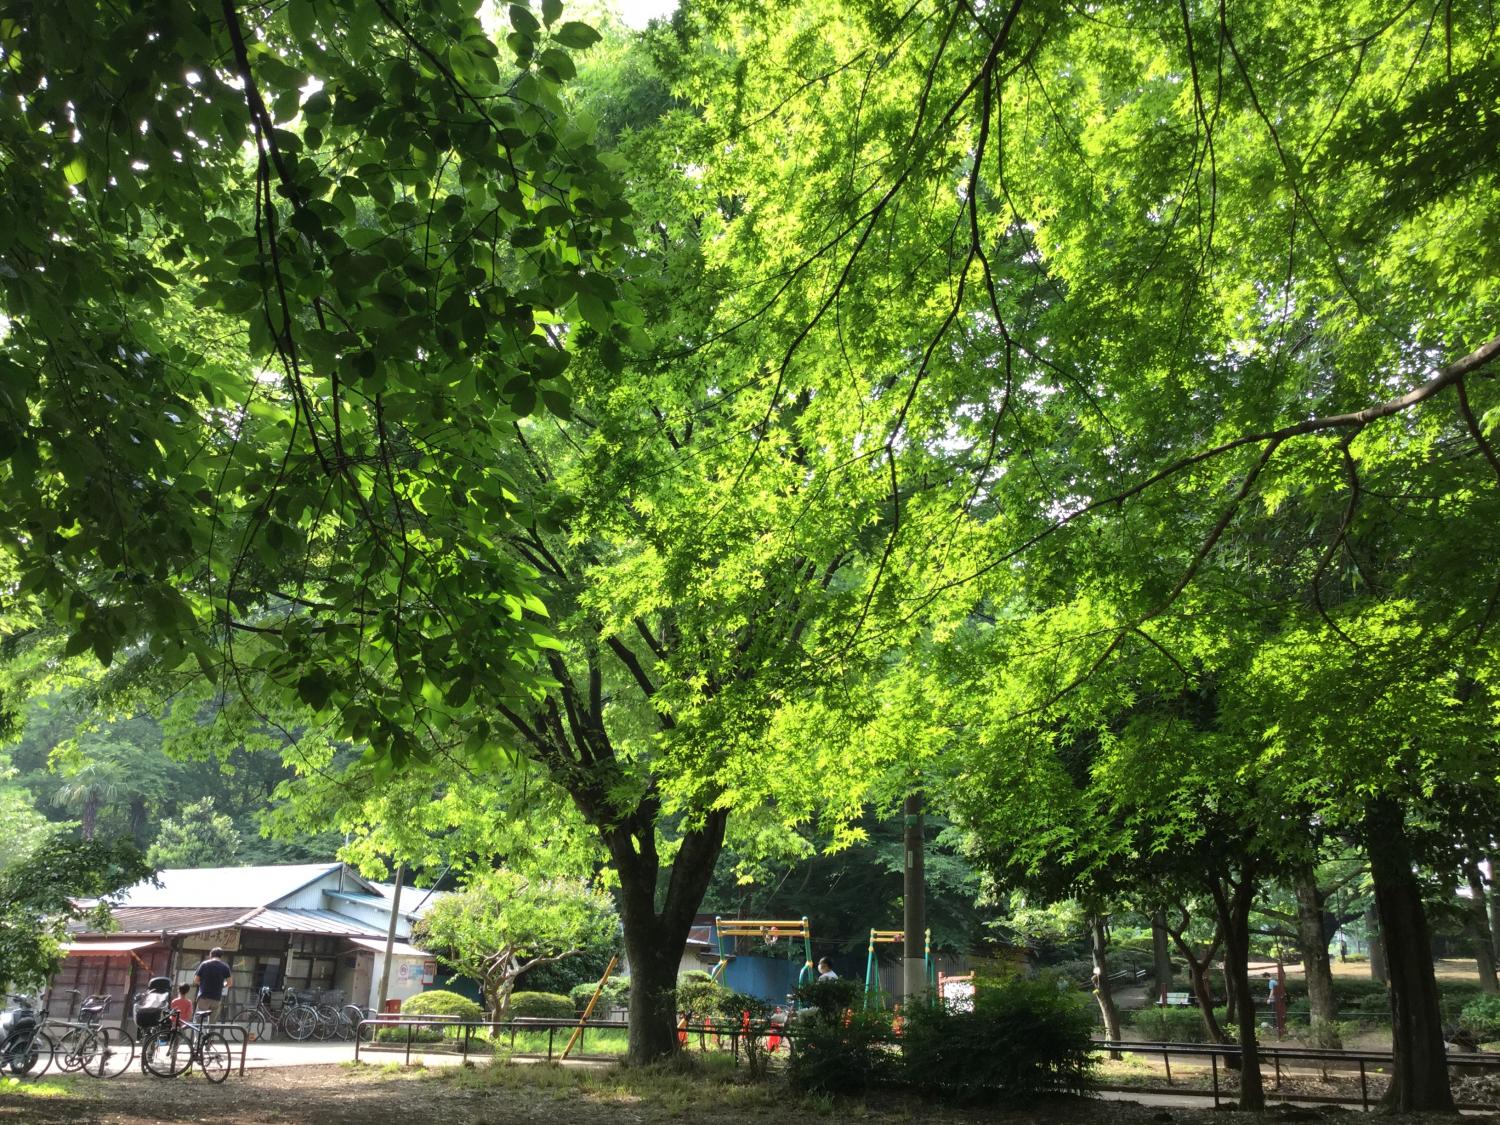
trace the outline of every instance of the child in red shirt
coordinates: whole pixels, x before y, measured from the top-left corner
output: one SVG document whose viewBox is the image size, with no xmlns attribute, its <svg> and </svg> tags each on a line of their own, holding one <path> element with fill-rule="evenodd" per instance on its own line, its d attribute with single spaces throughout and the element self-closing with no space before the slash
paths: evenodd
<svg viewBox="0 0 1500 1125">
<path fill-rule="evenodd" d="M 173 1015 L 174 1021 L 179 1025 L 190 1022 L 194 1013 L 192 1002 L 188 999 L 189 985 L 183 984 L 178 986 L 178 996 L 169 1003 L 169 1008 Z"/>
</svg>

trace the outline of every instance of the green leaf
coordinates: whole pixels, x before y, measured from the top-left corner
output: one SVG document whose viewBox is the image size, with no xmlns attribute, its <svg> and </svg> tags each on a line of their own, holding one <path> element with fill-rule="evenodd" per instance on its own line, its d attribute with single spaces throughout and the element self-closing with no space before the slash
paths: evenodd
<svg viewBox="0 0 1500 1125">
<path fill-rule="evenodd" d="M 82 184 L 87 178 L 87 161 L 83 155 L 79 154 L 66 164 L 63 169 L 65 181 L 70 185 Z"/>
<path fill-rule="evenodd" d="M 542 9 L 544 22 L 549 29 L 562 13 L 563 9 L 563 0 L 543 0 Z"/>
<path fill-rule="evenodd" d="M 602 37 L 593 27 L 579 21 L 570 21 L 563 24 L 554 34 L 556 41 L 566 47 L 574 49 L 587 49 L 600 41 Z"/>
<path fill-rule="evenodd" d="M 541 25 L 534 14 L 525 6 L 518 4 L 512 4 L 509 8 L 509 17 L 511 25 L 517 33 L 527 36 L 535 36 L 541 29 Z"/>
</svg>

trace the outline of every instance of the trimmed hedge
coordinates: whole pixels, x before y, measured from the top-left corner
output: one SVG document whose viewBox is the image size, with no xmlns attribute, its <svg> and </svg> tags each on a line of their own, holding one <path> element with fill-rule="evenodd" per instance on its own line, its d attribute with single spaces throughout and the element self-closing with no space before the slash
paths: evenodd
<svg viewBox="0 0 1500 1125">
<path fill-rule="evenodd" d="M 573 1002 L 566 996 L 554 993 L 538 992 L 516 992 L 511 995 L 508 1010 L 508 1018 L 528 1018 L 573 1019 L 577 1014 Z"/>
<path fill-rule="evenodd" d="M 455 1016 L 466 1021 L 477 1021 L 483 1019 L 483 1012 L 479 1004 L 468 998 L 453 992 L 444 990 L 429 990 L 404 1000 L 399 1014 L 404 1017 L 409 1016 L 432 1015 Z"/>
<path fill-rule="evenodd" d="M 611 977 L 604 987 L 595 1009 L 596 1014 L 610 1008 L 628 1007 L 630 982 L 628 977 Z M 569 993 L 568 997 L 576 1011 L 580 1013 L 584 1010 L 597 987 L 597 982 L 576 985 Z"/>
</svg>

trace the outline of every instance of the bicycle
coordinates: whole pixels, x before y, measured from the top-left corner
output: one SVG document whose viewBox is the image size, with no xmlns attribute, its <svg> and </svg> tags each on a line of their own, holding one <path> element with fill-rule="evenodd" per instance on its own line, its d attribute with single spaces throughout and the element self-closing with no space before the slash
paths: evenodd
<svg viewBox="0 0 1500 1125">
<path fill-rule="evenodd" d="M 0 1014 L 0 1073 L 18 1077 L 38 1078 L 46 1072 L 56 1057 L 57 1049 L 55 1041 L 43 1030 L 45 1015 L 40 1015 L 27 997 L 12 995 L 11 999 L 17 1006 Z"/>
<path fill-rule="evenodd" d="M 318 1030 L 320 1019 L 318 1012 L 314 1006 L 299 999 L 293 990 L 289 989 L 284 991 L 280 1023 L 282 1030 L 291 1038 L 298 1041 L 306 1040 Z"/>
<path fill-rule="evenodd" d="M 230 1046 L 223 1035 L 208 1028 L 205 1022 L 199 1023 L 174 1017 L 146 1037 L 141 1045 L 142 1068 L 157 1077 L 174 1078 L 187 1072 L 195 1063 L 210 1082 L 223 1083 L 233 1066 Z M 210 1013 L 198 1012 L 200 1019 Z"/>
<path fill-rule="evenodd" d="M 295 996 L 289 992 L 284 994 L 281 1007 L 273 1010 L 270 1003 L 272 989 L 263 985 L 258 991 L 256 1003 L 249 1007 L 242 1008 L 235 1014 L 230 1022 L 244 1025 L 248 1037 L 253 1041 L 263 1040 L 268 1041 L 273 1039 L 277 1028 L 281 1023 L 288 1006 L 288 995 L 295 1001 Z"/>
<path fill-rule="evenodd" d="M 330 990 L 321 993 L 311 1005 L 317 1017 L 316 1033 L 319 1039 L 328 1040 L 337 1035 L 345 1039 L 341 1003 L 344 994 L 337 990 Z"/>
<path fill-rule="evenodd" d="M 91 1076 L 101 1078 L 116 1077 L 129 1067 L 135 1052 L 135 1041 L 125 1030 L 102 1026 L 102 1016 L 113 998 L 106 994 L 102 996 L 92 995 L 84 998 L 78 1012 L 82 1020 L 61 1022 L 68 1029 L 58 1042 L 56 1061 L 58 1069 L 68 1074 L 81 1069 Z M 67 989 L 68 994 L 81 995 L 79 990 Z"/>
</svg>

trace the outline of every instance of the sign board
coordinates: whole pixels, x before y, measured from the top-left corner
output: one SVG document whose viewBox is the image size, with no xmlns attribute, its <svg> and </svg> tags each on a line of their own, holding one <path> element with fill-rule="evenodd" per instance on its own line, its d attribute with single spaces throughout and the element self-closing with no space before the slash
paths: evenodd
<svg viewBox="0 0 1500 1125">
<path fill-rule="evenodd" d="M 424 985 L 431 985 L 435 983 L 437 967 L 435 960 L 427 960 L 423 962 L 422 970 L 421 983 Z"/>
<path fill-rule="evenodd" d="M 397 973 L 399 982 L 406 983 L 410 980 L 410 971 L 412 966 L 407 961 L 402 961 L 398 966 Z"/>
<path fill-rule="evenodd" d="M 238 950 L 240 943 L 240 931 L 235 926 L 182 935 L 182 946 L 197 949 L 205 949 L 220 948 L 226 951 Z"/>
</svg>

